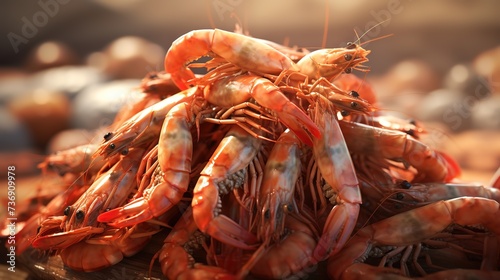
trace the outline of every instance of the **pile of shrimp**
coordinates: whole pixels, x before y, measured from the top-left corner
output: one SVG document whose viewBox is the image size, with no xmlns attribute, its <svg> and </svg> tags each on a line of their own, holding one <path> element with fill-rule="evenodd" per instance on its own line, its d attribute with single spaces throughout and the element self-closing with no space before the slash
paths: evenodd
<svg viewBox="0 0 500 280">
<path fill-rule="evenodd" d="M 214 29 L 192 31 L 175 40 L 165 56 L 165 71 L 148 75 L 141 85 L 144 97 L 135 104 L 122 109 L 99 145 L 87 145 L 49 156 L 40 167 L 63 174 L 71 173 L 80 178 L 29 220 L 19 234 L 25 243 L 21 250 L 31 247 L 56 252 L 68 268 L 90 272 L 111 266 L 143 249 L 153 235 L 166 235 L 164 243 L 152 261 L 159 260 L 162 273 L 169 279 L 240 279 L 250 276 L 260 278 L 280 279 L 303 275 L 321 263 L 327 266 L 328 276 L 333 279 L 362 279 L 391 276 L 395 279 L 471 276 L 498 279 L 500 229 L 498 179 L 486 186 L 456 182 L 461 170 L 452 158 L 419 140 L 426 130 L 416 121 L 387 116 L 377 106 L 375 93 L 364 81 L 349 73 L 355 70 L 365 72 L 368 52 L 359 43 L 349 43 L 345 47 L 313 51 L 299 50 L 241 34 Z M 206 74 L 195 75 L 192 68 L 206 68 Z M 204 63 L 196 62 L 203 55 L 212 59 Z"/>
</svg>

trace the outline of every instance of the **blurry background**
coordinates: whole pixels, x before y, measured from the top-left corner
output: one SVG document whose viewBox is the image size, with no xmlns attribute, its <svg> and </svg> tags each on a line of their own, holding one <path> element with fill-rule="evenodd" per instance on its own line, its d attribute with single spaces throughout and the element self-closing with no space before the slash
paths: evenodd
<svg viewBox="0 0 500 280">
<path fill-rule="evenodd" d="M 32 174 L 45 154 L 101 138 L 101 133 L 94 130 L 110 125 L 117 110 L 134 99 L 140 80 L 149 72 L 163 70 L 163 56 L 173 40 L 193 29 L 218 28 L 232 31 L 238 22 L 252 36 L 313 50 L 322 47 L 325 21 L 327 20 L 326 47 L 340 47 L 362 35 L 361 43 L 380 38 L 363 46 L 372 51 L 368 65 L 372 72 L 355 74 L 372 84 L 379 95 L 380 107 L 404 117 L 422 120 L 429 132 L 426 141 L 433 147 L 445 150 L 457 158 L 466 171 L 464 178 L 486 182 L 500 163 L 499 129 L 500 125 L 500 31 L 499 2 L 494 0 L 426 0 L 352 1 L 296 0 L 266 1 L 262 0 L 148 1 L 127 0 L 123 1 L 102 0 L 86 1 L 58 0 L 6 1 L 2 2 L 0 33 L 4 37 L 0 42 L 0 167 L 15 163 L 20 173 Z"/>
<path fill-rule="evenodd" d="M 0 176 L 4 178 L 8 165 L 16 165 L 18 201 L 26 201 L 35 195 L 34 188 L 44 179 L 35 165 L 44 160 L 44 155 L 80 144 L 99 141 L 116 113 L 123 105 L 133 102 L 140 80 L 149 72 L 163 70 L 163 57 L 173 40 L 194 29 L 217 28 L 233 31 L 237 22 L 252 36 L 313 50 L 322 47 L 325 19 L 328 27 L 326 47 L 340 47 L 362 35 L 361 43 L 390 34 L 391 37 L 378 39 L 363 46 L 372 51 L 369 57 L 370 74 L 354 73 L 373 85 L 379 96 L 379 107 L 389 113 L 422 121 L 428 132 L 424 140 L 432 147 L 446 151 L 456 158 L 464 169 L 463 180 L 487 183 L 500 164 L 500 2 L 493 0 L 355 0 L 345 1 L 305 0 L 251 1 L 235 0 L 173 1 L 103 0 L 85 1 L 63 0 L 40 0 L 36 1 L 3 1 L 0 16 Z M 49 188 L 45 192 L 58 192 L 58 188 Z M 6 205 L 4 194 L 0 193 L 0 200 Z M 2 206 L 0 216 L 6 215 Z"/>
</svg>

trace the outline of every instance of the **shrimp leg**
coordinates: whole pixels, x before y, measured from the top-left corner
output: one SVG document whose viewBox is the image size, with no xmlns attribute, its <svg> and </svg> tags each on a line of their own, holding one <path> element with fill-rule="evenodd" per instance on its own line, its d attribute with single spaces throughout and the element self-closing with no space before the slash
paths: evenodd
<svg viewBox="0 0 500 280">
<path fill-rule="evenodd" d="M 215 29 L 213 30 L 198 30 L 192 31 L 180 37 L 173 42 L 165 57 L 165 71 L 170 74 L 176 86 L 183 90 L 188 88 L 189 81 L 195 78 L 194 73 L 187 67 L 190 62 L 211 53 L 215 54 L 236 65 L 241 68 L 254 72 L 277 74 L 286 69 L 297 69 L 292 60 L 282 53 L 262 42 L 253 38 L 240 34 Z"/>
<path fill-rule="evenodd" d="M 321 136 L 319 129 L 307 115 L 306 113 L 293 103 L 281 92 L 279 88 L 267 79 L 252 75 L 243 75 L 239 76 L 233 76 L 221 79 L 211 85 L 204 88 L 204 98 L 211 103 L 227 108 L 244 102 L 252 97 L 256 100 L 258 104 L 273 111 L 283 123 L 299 137 L 301 141 L 311 146 L 312 144 L 310 137 L 304 130 L 310 133 L 313 137 L 317 138 Z"/>
<path fill-rule="evenodd" d="M 296 183 L 300 174 L 301 167 L 300 156 L 300 143 L 297 137 L 290 130 L 286 130 L 278 139 L 272 149 L 266 164 L 264 172 L 264 176 L 257 204 L 258 209 L 261 213 L 261 223 L 258 228 L 258 236 L 260 240 L 272 237 L 278 243 L 284 232 L 284 225 L 286 216 L 291 212 L 298 210 L 295 204 L 294 197 L 294 192 Z"/>
<path fill-rule="evenodd" d="M 194 121 L 194 116 L 191 111 L 190 106 L 186 103 L 180 103 L 172 108 L 167 115 L 163 124 L 158 146 L 158 160 L 163 176 L 161 182 L 145 190 L 143 196 L 136 199 L 123 206 L 101 214 L 97 219 L 101 222 L 105 222 L 114 227 L 121 227 L 133 225 L 161 215 L 178 203 L 188 188 L 189 182 L 189 175 L 191 171 L 191 163 L 193 148 L 192 138 L 190 128 Z"/>
<path fill-rule="evenodd" d="M 346 245 L 342 251 L 342 253 L 330 258 L 328 267 L 329 275 L 335 279 L 341 279 L 350 266 L 364 258 L 372 247 L 378 244 L 385 245 L 401 246 L 418 243 L 422 240 L 429 238 L 442 231 L 450 225 L 454 223 L 465 226 L 481 224 L 485 227 L 497 237 L 500 235 L 500 221 L 497 216 L 500 215 L 500 204 L 493 200 L 484 198 L 472 197 L 462 197 L 454 199 L 441 201 L 405 212 L 396 215 L 365 227 L 359 231 Z"/>
<path fill-rule="evenodd" d="M 202 171 L 193 192 L 192 206 L 194 219 L 200 231 L 207 234 L 220 241 L 233 246 L 244 249 L 252 249 L 255 247 L 248 243 L 256 242 L 256 237 L 241 226 L 226 216 L 220 214 L 220 194 L 222 191 L 218 184 L 222 182 L 230 175 L 246 167 L 258 153 L 261 144 L 260 140 L 250 135 L 244 130 L 238 126 L 234 126 L 225 136 L 205 167 Z"/>
<path fill-rule="evenodd" d="M 317 164 L 322 176 L 338 195 L 336 204 L 331 210 L 324 226 L 322 235 L 315 250 L 314 257 L 318 262 L 337 252 L 341 249 L 351 234 L 356 224 L 362 200 L 358 181 L 351 158 L 337 120 L 336 117 L 329 108 L 323 109 L 321 105 L 314 108 L 315 120 L 323 130 L 322 138 L 314 141 L 313 152 Z"/>
</svg>

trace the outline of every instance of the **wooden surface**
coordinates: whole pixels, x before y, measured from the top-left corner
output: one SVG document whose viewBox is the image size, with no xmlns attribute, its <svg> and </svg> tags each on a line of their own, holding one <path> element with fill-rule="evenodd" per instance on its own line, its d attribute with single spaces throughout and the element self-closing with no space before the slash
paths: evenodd
<svg viewBox="0 0 500 280">
<path fill-rule="evenodd" d="M 18 257 L 18 261 L 21 263 L 22 269 L 26 271 L 29 275 L 26 279 L 64 280 L 73 280 L 90 279 L 103 280 L 116 279 L 129 280 L 149 279 L 153 280 L 158 279 L 165 279 L 161 273 L 158 261 L 156 261 L 151 272 L 151 278 L 148 278 L 149 263 L 156 252 L 161 247 L 164 235 L 158 233 L 147 246 L 139 253 L 131 257 L 126 257 L 119 263 L 111 267 L 98 271 L 89 273 L 72 270 L 64 266 L 59 256 L 45 256 L 40 252 L 33 250 L 28 251 Z M 1 278 L 5 280 L 10 278 Z"/>
<path fill-rule="evenodd" d="M 129 258 L 125 258 L 119 263 L 111 267 L 98 271 L 89 273 L 72 270 L 64 266 L 59 256 L 44 256 L 40 252 L 33 250 L 28 251 L 18 257 L 16 265 L 16 273 L 5 272 L 7 267 L 0 272 L 0 279 L 19 280 L 32 280 L 36 279 L 49 280 L 81 280 L 85 279 L 106 280 L 116 279 L 125 280 L 155 280 L 166 279 L 161 272 L 158 260 L 157 259 L 150 274 L 151 278 L 148 278 L 149 265 L 152 258 L 159 248 L 161 248 L 163 240 L 165 236 L 163 232 L 154 236 L 151 242 L 139 253 Z M 326 263 L 324 262 L 316 266 L 308 269 L 306 273 L 299 275 L 297 279 L 329 279 L 326 275 Z M 245 279 L 254 280 L 259 278 L 249 276 Z"/>
</svg>

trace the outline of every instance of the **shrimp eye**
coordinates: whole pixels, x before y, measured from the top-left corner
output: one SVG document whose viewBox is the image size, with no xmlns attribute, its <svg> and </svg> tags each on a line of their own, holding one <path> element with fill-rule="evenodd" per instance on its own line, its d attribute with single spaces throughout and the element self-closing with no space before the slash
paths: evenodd
<svg viewBox="0 0 500 280">
<path fill-rule="evenodd" d="M 269 219 L 270 217 L 270 209 L 267 209 L 264 213 L 264 217 L 265 219 Z"/>
<path fill-rule="evenodd" d="M 355 49 L 357 47 L 356 44 L 352 43 L 353 42 L 348 42 L 347 45 L 347 47 L 345 48 L 350 49 Z"/>
<path fill-rule="evenodd" d="M 66 216 L 68 216 L 71 210 L 71 206 L 69 206 L 65 208 L 63 214 Z"/>
<path fill-rule="evenodd" d="M 149 79 L 154 79 L 158 78 L 158 76 L 156 72 L 151 72 L 153 73 L 149 73 L 148 76 Z"/>
<path fill-rule="evenodd" d="M 129 151 L 128 149 L 125 149 L 121 151 L 122 156 L 123 155 L 127 155 Z"/>
<path fill-rule="evenodd" d="M 416 126 L 416 121 L 414 119 L 410 119 L 409 122 L 410 124 Z"/>
<path fill-rule="evenodd" d="M 108 132 L 103 136 L 105 137 L 103 137 L 105 141 L 108 141 L 113 135 L 113 133 L 112 132 Z"/>
<path fill-rule="evenodd" d="M 285 204 L 284 207 L 283 206 L 285 212 L 288 213 L 292 213 L 293 211 L 294 210 L 292 205 Z"/>
<path fill-rule="evenodd" d="M 412 129 L 410 129 L 406 131 L 407 134 L 411 136 L 415 136 L 415 131 Z"/>
<path fill-rule="evenodd" d="M 84 218 L 85 214 L 84 214 L 83 210 L 78 210 L 76 213 L 76 219 L 78 220 L 82 220 Z"/>
<path fill-rule="evenodd" d="M 348 74 L 352 72 L 352 69 L 351 68 L 347 68 L 343 71 L 347 74 Z"/>
<path fill-rule="evenodd" d="M 359 107 L 358 103 L 355 102 L 351 102 L 350 105 L 351 108 L 355 109 Z"/>
<path fill-rule="evenodd" d="M 351 113 L 347 112 L 349 111 L 343 110 L 341 111 L 341 115 L 345 117 L 349 115 Z"/>
<path fill-rule="evenodd" d="M 350 54 L 346 54 L 345 53 L 344 58 L 346 61 L 350 61 L 352 59 L 352 55 Z"/>
<path fill-rule="evenodd" d="M 401 200 L 405 199 L 404 198 L 404 194 L 402 193 L 397 193 L 396 195 L 396 199 Z"/>
<path fill-rule="evenodd" d="M 412 187 L 411 183 L 407 182 L 409 181 L 403 180 L 400 184 L 400 186 L 404 189 L 408 189 Z"/>
<path fill-rule="evenodd" d="M 113 150 L 114 149 L 116 148 L 116 145 L 113 143 L 112 142 L 109 146 L 109 148 Z"/>
<path fill-rule="evenodd" d="M 357 98 L 360 96 L 358 92 L 353 90 L 352 92 L 351 90 L 349 94 L 354 97 Z"/>
</svg>

